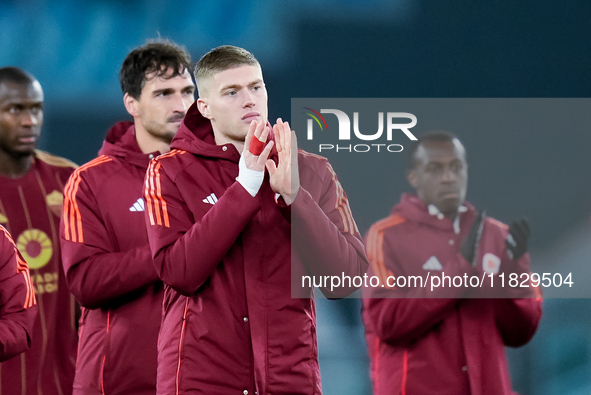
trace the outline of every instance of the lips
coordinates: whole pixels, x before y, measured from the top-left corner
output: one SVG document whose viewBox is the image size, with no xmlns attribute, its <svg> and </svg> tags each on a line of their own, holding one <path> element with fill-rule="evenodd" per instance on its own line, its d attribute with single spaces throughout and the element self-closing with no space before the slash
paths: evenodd
<svg viewBox="0 0 591 395">
<path fill-rule="evenodd" d="M 250 123 L 251 121 L 256 119 L 260 117 L 260 114 L 257 112 L 249 112 L 242 117 L 242 120 L 247 122 Z"/>
<path fill-rule="evenodd" d="M 35 143 L 37 140 L 37 136 L 20 136 L 16 138 L 18 139 L 17 140 L 22 143 Z"/>
<path fill-rule="evenodd" d="M 169 118 L 168 121 L 170 123 L 181 123 L 183 121 L 184 117 L 172 117 L 174 118 Z"/>
<path fill-rule="evenodd" d="M 442 198 L 447 199 L 454 199 L 459 197 L 459 192 L 457 191 L 444 191 L 440 193 L 439 192 L 439 196 Z"/>
</svg>

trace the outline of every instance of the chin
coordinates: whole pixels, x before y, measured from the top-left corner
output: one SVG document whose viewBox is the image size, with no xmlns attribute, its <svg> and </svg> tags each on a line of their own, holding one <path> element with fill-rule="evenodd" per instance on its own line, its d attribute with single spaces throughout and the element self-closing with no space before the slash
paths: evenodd
<svg viewBox="0 0 591 395">
<path fill-rule="evenodd" d="M 19 157 L 17 158 L 30 156 L 34 154 L 36 147 L 33 147 L 29 148 L 17 149 L 13 151 L 12 152 L 14 157 Z"/>
</svg>

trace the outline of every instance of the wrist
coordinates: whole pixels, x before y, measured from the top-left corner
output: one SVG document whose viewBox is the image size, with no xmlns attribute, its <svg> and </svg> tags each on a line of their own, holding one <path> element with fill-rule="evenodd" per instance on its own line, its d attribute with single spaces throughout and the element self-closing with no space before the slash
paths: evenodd
<svg viewBox="0 0 591 395">
<path fill-rule="evenodd" d="M 239 162 L 239 174 L 236 180 L 248 191 L 250 195 L 254 197 L 258 192 L 263 182 L 264 176 L 264 171 L 258 171 L 250 169 L 246 166 L 244 155 L 242 155 Z"/>
</svg>

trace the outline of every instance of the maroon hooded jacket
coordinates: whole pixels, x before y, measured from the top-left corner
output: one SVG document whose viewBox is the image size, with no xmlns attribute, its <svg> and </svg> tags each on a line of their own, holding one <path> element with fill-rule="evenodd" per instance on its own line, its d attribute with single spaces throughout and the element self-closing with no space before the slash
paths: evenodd
<svg viewBox="0 0 591 395">
<path fill-rule="evenodd" d="M 4 227 L 0 226 L 0 361 L 5 361 L 27 350 L 31 343 L 33 326 L 37 312 L 37 306 L 32 282 L 30 276 L 28 266 L 18 251 L 14 242 Z"/>
<path fill-rule="evenodd" d="M 61 233 L 63 260 L 67 281 L 72 292 L 83 307 L 79 333 L 79 346 L 73 394 L 103 394 L 107 395 L 154 394 L 156 385 L 157 353 L 156 345 L 161 316 L 163 288 L 152 263 L 143 215 L 144 203 L 142 198 L 143 182 L 150 158 L 155 155 L 142 153 L 135 139 L 133 123 L 118 123 L 109 131 L 98 158 L 80 167 L 70 178 L 66 187 Z"/>
<path fill-rule="evenodd" d="M 541 296 L 537 288 L 530 287 L 508 290 L 507 285 L 509 273 L 528 273 L 530 254 L 526 254 L 516 261 L 510 260 L 506 252 L 505 241 L 508 234 L 507 226 L 491 218 L 485 218 L 474 267 L 463 258 L 459 250 L 476 216 L 476 210 L 466 202 L 467 211 L 460 214 L 460 233 L 456 234 L 450 218 L 430 214 L 424 202 L 416 196 L 404 194 L 400 203 L 394 207 L 390 216 L 372 225 L 367 237 L 367 251 L 371 266 L 367 275 L 378 276 L 383 282 L 386 276 L 425 276 L 429 271 L 431 275 L 470 276 L 486 277 L 483 288 L 448 287 L 435 289 L 414 287 L 388 289 L 387 287 L 364 288 L 364 320 L 371 365 L 371 373 L 375 394 L 436 395 L 499 395 L 512 394 L 504 346 L 523 346 L 533 337 L 542 315 Z M 505 272 L 505 288 L 501 289 L 498 275 Z M 480 296 L 504 296 L 504 299 L 473 299 Z M 492 289 L 488 274 L 495 272 Z"/>
<path fill-rule="evenodd" d="M 187 113 L 184 123 L 171 144 L 172 151 L 152 161 L 146 179 L 146 204 L 149 239 L 157 271 L 165 284 L 164 313 L 158 351 L 158 394 L 205 394 L 210 395 L 243 394 L 322 394 L 317 352 L 315 308 L 311 288 L 301 288 L 301 275 L 364 275 L 368 265 L 359 233 L 351 215 L 347 199 L 328 161 L 324 158 L 301 151 L 298 158 L 301 188 L 291 207 L 276 202 L 267 174 L 259 192 L 253 198 L 236 180 L 240 154 L 232 144 L 216 146 L 210 121 L 203 118 L 194 104 Z M 354 288 L 323 289 L 328 296 L 343 297 L 353 292 Z M 292 275 L 295 280 L 295 294 L 306 298 L 291 298 Z M 298 226 L 290 227 L 289 216 Z"/>
</svg>

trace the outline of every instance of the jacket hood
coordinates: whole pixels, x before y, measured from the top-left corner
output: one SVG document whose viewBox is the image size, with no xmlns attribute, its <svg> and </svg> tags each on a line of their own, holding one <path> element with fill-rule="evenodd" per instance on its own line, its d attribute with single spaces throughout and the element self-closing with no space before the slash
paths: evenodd
<svg viewBox="0 0 591 395">
<path fill-rule="evenodd" d="M 99 151 L 99 155 L 107 155 L 121 158 L 135 166 L 147 169 L 151 158 L 158 156 L 161 152 L 156 152 L 148 154 L 144 154 L 137 143 L 135 136 L 135 127 L 133 122 L 129 121 L 123 121 L 115 124 L 109 129 L 102 147 Z"/>
<path fill-rule="evenodd" d="M 421 223 L 434 227 L 445 230 L 453 229 L 453 220 L 447 217 L 441 217 L 435 214 L 431 214 L 428 207 L 423 200 L 419 198 L 416 194 L 403 193 L 400 202 L 392 209 L 391 214 L 396 214 L 410 221 Z M 460 217 L 460 227 L 463 228 L 463 225 L 467 223 L 471 223 L 476 214 L 476 210 L 469 202 L 465 201 L 463 205 L 467 210 L 459 213 Z"/>
<path fill-rule="evenodd" d="M 178 149 L 186 151 L 199 156 L 229 160 L 238 163 L 241 153 L 237 150 L 233 144 L 229 143 L 222 145 L 216 145 L 212 126 L 210 120 L 202 116 L 197 107 L 196 101 L 188 110 L 181 126 L 171 143 L 171 149 Z M 276 155 L 276 149 L 274 146 L 271 156 Z M 272 128 L 268 137 L 273 140 Z M 268 127 L 272 126 L 268 123 Z"/>
</svg>

